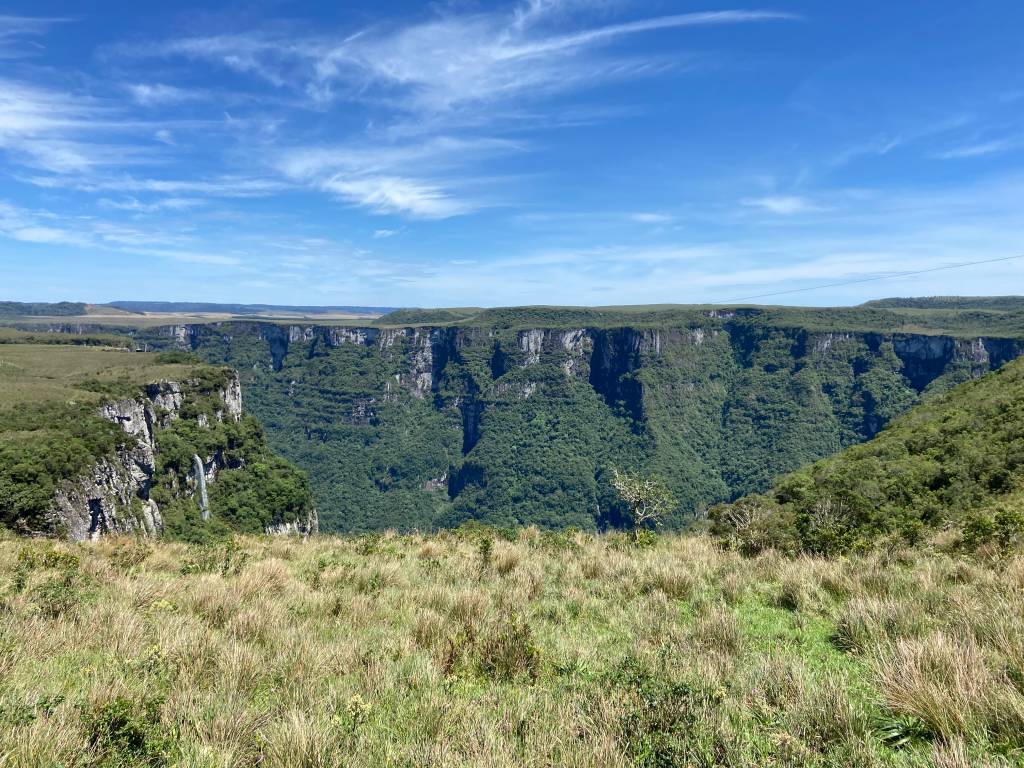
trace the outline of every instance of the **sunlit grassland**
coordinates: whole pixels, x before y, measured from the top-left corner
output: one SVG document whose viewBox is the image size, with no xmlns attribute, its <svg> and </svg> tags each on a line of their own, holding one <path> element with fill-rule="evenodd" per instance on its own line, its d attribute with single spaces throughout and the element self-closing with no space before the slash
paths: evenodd
<svg viewBox="0 0 1024 768">
<path fill-rule="evenodd" d="M 154 354 L 132 352 L 125 349 L 82 346 L 16 343 L 0 345 L 0 409 L 32 403 L 65 402 L 71 400 L 89 403 L 101 399 L 102 385 L 126 382 L 139 385 L 155 381 L 186 377 L 195 367 L 188 365 L 158 365 Z"/>
<path fill-rule="evenodd" d="M 82 545 L 10 539 L 0 540 L 0 766 L 414 766 L 632 766 L 924 766 L 1021 765 L 1024 734 L 1024 556 L 981 562 L 928 551 L 881 552 L 847 559 L 742 558 L 701 537 L 667 536 L 642 549 L 622 535 L 550 534 L 527 528 L 510 541 L 486 532 L 301 540 L 248 538 L 211 548 L 118 539 Z"/>
</svg>

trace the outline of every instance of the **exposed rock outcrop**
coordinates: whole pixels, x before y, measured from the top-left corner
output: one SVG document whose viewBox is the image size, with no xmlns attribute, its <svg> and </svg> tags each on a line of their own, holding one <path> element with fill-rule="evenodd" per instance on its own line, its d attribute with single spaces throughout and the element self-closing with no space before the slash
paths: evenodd
<svg viewBox="0 0 1024 768">
<path fill-rule="evenodd" d="M 157 535 L 163 531 L 163 522 L 158 505 L 150 496 L 158 451 L 157 433 L 181 417 L 182 406 L 195 395 L 196 381 L 164 381 L 146 385 L 138 396 L 104 404 L 99 409 L 99 416 L 120 426 L 127 439 L 114 455 L 101 458 L 84 474 L 65 484 L 56 494 L 51 514 L 53 527 L 75 540 L 94 539 L 107 534 L 140 533 L 146 535 Z M 197 455 L 193 457 L 193 469 L 183 493 L 196 495 L 204 520 L 209 518 L 209 500 L 206 483 L 214 481 L 224 462 L 220 451 L 204 460 Z M 218 395 L 219 407 L 215 415 L 218 420 L 238 421 L 242 414 L 241 386 L 237 377 L 232 377 Z M 202 428 L 210 427 L 204 413 L 197 421 Z"/>
<path fill-rule="evenodd" d="M 319 531 L 319 520 L 317 512 L 314 508 L 305 519 L 271 524 L 265 528 L 265 533 L 269 535 L 284 536 L 301 536 L 305 538 L 311 535 L 316 535 Z"/>
</svg>

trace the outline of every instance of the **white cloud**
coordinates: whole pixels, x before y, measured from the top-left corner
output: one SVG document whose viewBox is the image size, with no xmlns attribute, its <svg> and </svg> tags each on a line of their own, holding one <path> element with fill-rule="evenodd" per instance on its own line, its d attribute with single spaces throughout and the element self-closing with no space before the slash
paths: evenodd
<svg viewBox="0 0 1024 768">
<path fill-rule="evenodd" d="M 138 247 L 127 250 L 135 254 L 160 257 L 184 263 L 200 264 L 217 266 L 236 267 L 243 264 L 243 260 L 236 256 L 213 253 L 171 249 Z"/>
<path fill-rule="evenodd" d="M 373 232 L 372 238 L 377 239 L 387 239 L 399 234 L 400 230 L 388 229 L 378 229 Z"/>
<path fill-rule="evenodd" d="M 74 233 L 52 227 L 34 226 L 6 229 L 3 234 L 13 239 L 25 242 L 48 244 L 81 245 L 87 242 Z"/>
<path fill-rule="evenodd" d="M 118 176 L 30 176 L 22 180 L 43 188 L 69 188 L 90 193 L 116 192 L 125 193 L 153 193 L 173 196 L 192 195 L 227 198 L 243 198 L 267 196 L 283 190 L 288 186 L 279 181 L 254 177 L 224 176 L 207 179 L 166 179 L 138 178 L 126 174 Z"/>
<path fill-rule="evenodd" d="M 684 14 L 646 19 L 556 34 L 538 33 L 533 25 L 523 24 L 522 5 L 518 16 L 499 13 L 452 16 L 384 32 L 371 29 L 320 51 L 314 63 L 314 76 L 306 89 L 317 98 L 330 98 L 339 87 L 343 97 L 392 97 L 391 90 L 398 89 L 397 107 L 430 113 L 541 95 L 573 89 L 599 81 L 641 75 L 651 62 L 599 54 L 596 50 L 620 37 L 689 26 L 736 24 L 794 18 L 786 14 L 738 11 Z M 542 7 L 533 2 L 527 9 Z"/>
<path fill-rule="evenodd" d="M 469 140 L 446 137 L 436 137 L 427 141 L 398 144 L 296 147 L 282 153 L 276 163 L 277 168 L 293 181 L 304 183 L 335 195 L 351 203 L 381 213 L 401 213 L 417 218 L 440 219 L 466 214 L 485 206 L 484 202 L 460 193 L 468 181 L 452 171 L 462 170 L 477 159 L 490 153 L 516 150 L 520 145 L 506 140 L 490 139 Z"/>
<path fill-rule="evenodd" d="M 745 198 L 740 202 L 745 206 L 757 208 L 774 214 L 786 216 L 803 213 L 817 212 L 825 210 L 804 197 L 787 195 L 773 195 L 753 198 Z"/>
<path fill-rule="evenodd" d="M 206 200 L 194 198 L 170 197 L 155 200 L 149 203 L 142 202 L 135 198 L 128 198 L 124 200 L 115 200 L 103 198 L 97 202 L 101 207 L 143 213 L 154 213 L 167 210 L 174 211 L 186 210 L 207 204 Z"/>
<path fill-rule="evenodd" d="M 81 249 L 112 251 L 141 256 L 153 256 L 181 262 L 239 268 L 243 263 L 241 257 L 187 248 L 190 240 L 178 233 L 171 233 L 157 229 L 143 229 L 93 217 L 62 216 L 46 210 L 31 210 L 0 202 L 0 237 L 33 244 L 71 246 Z"/>
<path fill-rule="evenodd" d="M 351 179 L 339 175 L 318 182 L 321 188 L 360 206 L 369 208 L 379 213 L 404 213 L 418 218 L 441 219 L 468 213 L 479 207 L 471 202 L 451 197 L 440 188 L 399 177 L 374 176 Z"/>
<path fill-rule="evenodd" d="M 368 130 L 366 139 L 338 146 L 299 146 L 283 149 L 272 163 L 287 179 L 329 193 L 351 204 L 377 212 L 438 219 L 467 214 L 493 203 L 466 189 L 488 175 L 477 171 L 476 165 L 517 147 L 505 139 L 438 135 L 495 126 L 540 127 L 550 124 L 549 110 L 529 110 L 528 105 L 552 94 L 585 88 L 608 80 L 642 76 L 661 71 L 693 54 L 654 56 L 617 53 L 611 44 L 626 37 L 693 27 L 761 23 L 798 18 L 788 13 L 734 10 L 651 17 L 619 23 L 593 24 L 593 15 L 616 10 L 621 0 L 526 0 L 511 8 L 482 12 L 434 11 L 432 19 L 375 25 L 345 36 L 330 33 L 296 34 L 294 25 L 271 27 L 248 32 L 183 38 L 109 49 L 112 55 L 176 57 L 212 63 L 298 93 L 316 108 L 340 101 L 359 102 L 389 111 L 389 123 Z M 140 103 L 170 103 L 193 95 L 170 84 L 131 85 L 132 93 Z M 600 119 L 600 114 L 571 107 L 587 120 Z"/>
<path fill-rule="evenodd" d="M 935 154 L 934 158 L 947 160 L 968 159 L 1001 153 L 1015 149 L 1021 146 L 1021 141 L 1013 139 L 999 139 L 983 142 L 964 145 Z"/>
<path fill-rule="evenodd" d="M 795 15 L 769 11 L 729 10 L 671 15 L 580 29 L 578 8 L 610 7 L 610 2 L 530 0 L 507 12 L 445 14 L 431 20 L 394 27 L 374 26 L 336 40 L 327 34 L 299 36 L 264 30 L 235 34 L 185 38 L 115 49 L 119 53 L 140 56 L 174 56 L 217 63 L 237 72 L 254 75 L 278 87 L 297 86 L 314 101 L 347 100 L 383 101 L 405 110 L 431 113 L 543 95 L 610 79 L 635 76 L 651 71 L 652 58 L 625 58 L 598 50 L 623 37 L 687 27 L 745 24 L 796 19 Z M 553 19 L 563 27 L 574 21 L 576 28 L 558 33 L 546 31 Z"/>
<path fill-rule="evenodd" d="M 125 88 L 136 102 L 144 106 L 154 106 L 174 104 L 179 104 L 190 101 L 204 100 L 208 95 L 200 91 L 185 89 L 161 83 L 138 83 L 125 85 Z"/>
<path fill-rule="evenodd" d="M 68 19 L 55 18 L 30 17 L 7 15 L 0 15 L 0 58 L 9 58 L 21 56 L 38 51 L 37 46 L 30 47 L 19 44 L 22 38 L 38 36 L 44 34 L 50 26 L 68 21 Z"/>
<path fill-rule="evenodd" d="M 123 115 L 93 99 L 85 98 L 0 77 L 0 150 L 4 150 L 21 164 L 56 174 L 85 173 L 102 166 L 121 166 L 147 160 L 147 150 L 130 144 L 109 142 L 107 135 L 125 130 Z"/>
<path fill-rule="evenodd" d="M 642 224 L 664 224 L 672 222 L 675 219 L 671 216 L 666 214 L 653 212 L 636 212 L 627 215 L 630 221 Z"/>
</svg>

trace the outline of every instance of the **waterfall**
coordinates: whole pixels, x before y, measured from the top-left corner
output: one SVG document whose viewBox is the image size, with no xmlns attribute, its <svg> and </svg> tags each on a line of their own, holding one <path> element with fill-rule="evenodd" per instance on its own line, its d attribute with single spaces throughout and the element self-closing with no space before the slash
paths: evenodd
<svg viewBox="0 0 1024 768">
<path fill-rule="evenodd" d="M 202 520 L 206 522 L 209 518 L 209 505 L 205 475 L 205 469 L 203 463 L 198 455 L 193 455 L 193 461 Z"/>
</svg>

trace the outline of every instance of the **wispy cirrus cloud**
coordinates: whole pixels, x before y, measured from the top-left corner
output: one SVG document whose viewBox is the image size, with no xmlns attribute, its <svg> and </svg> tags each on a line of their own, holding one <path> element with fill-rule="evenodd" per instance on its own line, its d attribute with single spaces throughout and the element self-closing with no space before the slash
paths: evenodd
<svg viewBox="0 0 1024 768">
<path fill-rule="evenodd" d="M 682 14 L 554 33 L 536 25 L 522 25 L 522 16 L 497 13 L 449 17 L 388 31 L 367 30 L 340 43 L 323 49 L 314 62 L 314 76 L 306 88 L 316 98 L 350 97 L 362 94 L 378 98 L 391 98 L 397 107 L 419 112 L 443 112 L 474 105 L 508 101 L 528 94 L 531 98 L 583 87 L 602 81 L 641 75 L 652 67 L 653 57 L 629 57 L 601 52 L 603 48 L 617 39 L 644 33 L 688 27 L 791 20 L 793 15 L 764 11 L 723 11 L 711 13 Z"/>
<path fill-rule="evenodd" d="M 796 15 L 768 10 L 727 10 L 651 17 L 616 23 L 594 23 L 596 17 L 613 13 L 619 4 L 613 0 L 529 0 L 497 10 L 482 12 L 437 12 L 430 18 L 395 24 L 380 24 L 345 33 L 303 33 L 281 26 L 234 33 L 186 37 L 111 48 L 108 56 L 177 58 L 216 65 L 283 90 L 295 91 L 315 110 L 342 103 L 356 103 L 385 115 L 358 141 L 336 146 L 316 145 L 278 148 L 273 165 L 290 181 L 318 189 L 349 204 L 375 212 L 438 220 L 470 213 L 494 203 L 468 191 L 483 174 L 481 165 L 510 150 L 510 142 L 497 137 L 510 127 L 539 129 L 560 121 L 547 110 L 530 108 L 552 95 L 584 90 L 601 83 L 651 75 L 691 60 L 685 51 L 659 55 L 623 54 L 614 44 L 629 37 L 701 27 L 793 21 Z M 140 101 L 170 100 L 183 95 L 151 86 L 132 91 Z M 568 120 L 601 120 L 600 112 L 572 104 Z M 472 138 L 452 137 L 469 132 Z"/>
<path fill-rule="evenodd" d="M 275 165 L 290 180 L 309 184 L 356 205 L 381 213 L 402 213 L 416 218 L 441 219 L 465 214 L 486 206 L 487 202 L 463 193 L 469 182 L 460 172 L 477 158 L 499 152 L 519 151 L 523 144 L 499 139 L 463 139 L 442 136 L 420 142 L 397 144 L 361 144 L 295 147 L 282 152 Z"/>
<path fill-rule="evenodd" d="M 817 204 L 805 197 L 793 195 L 770 195 L 758 197 L 741 199 L 741 203 L 745 206 L 762 210 L 776 215 L 789 216 L 797 214 L 819 212 L 826 209 L 822 206 Z"/>
<path fill-rule="evenodd" d="M 434 219 L 443 219 L 468 213 L 480 207 L 478 203 L 454 197 L 441 188 L 406 178 L 382 176 L 351 178 L 338 175 L 319 181 L 320 188 L 355 204 L 383 214 L 404 213 L 417 218 Z"/>
<path fill-rule="evenodd" d="M 243 260 L 237 256 L 205 250 L 198 250 L 188 238 L 180 234 L 159 229 L 144 229 L 90 216 L 77 216 L 59 215 L 50 211 L 22 208 L 0 200 L 0 237 L 23 243 L 39 245 L 68 246 L 78 249 L 104 250 L 143 256 L 154 256 L 181 262 L 230 267 L 242 266 Z"/>
<path fill-rule="evenodd" d="M 1002 138 L 965 144 L 934 154 L 933 158 L 945 160 L 956 160 L 976 158 L 998 154 L 1020 148 L 1024 142 L 1019 138 Z"/>
<path fill-rule="evenodd" d="M 20 166 L 59 177 L 64 176 L 90 177 L 98 173 L 135 166 L 159 164 L 164 158 L 151 140 L 156 124 L 135 118 L 119 103 L 0 76 L 0 152 L 6 156 L 12 166 Z M 160 125 L 173 125 L 175 121 L 162 121 Z"/>
<path fill-rule="evenodd" d="M 41 47 L 36 41 L 27 42 L 27 38 L 34 38 L 44 34 L 48 29 L 54 25 L 71 21 L 66 18 L 31 17 L 0 14 L 0 59 L 20 57 L 37 53 Z"/>
<path fill-rule="evenodd" d="M 627 217 L 630 221 L 641 224 L 646 224 L 661 225 L 670 223 L 675 220 L 673 216 L 667 214 L 655 212 L 635 212 L 627 215 Z"/>
<path fill-rule="evenodd" d="M 186 102 L 206 100 L 210 95 L 203 91 L 192 89 L 187 89 L 161 83 L 132 83 L 125 85 L 125 89 L 137 103 L 143 106 L 157 106 L 181 104 Z"/>
<path fill-rule="evenodd" d="M 133 197 L 121 200 L 115 200 L 102 197 L 97 204 L 102 207 L 106 208 L 146 214 L 167 211 L 181 211 L 205 205 L 210 201 L 204 199 L 194 198 L 172 197 L 163 198 L 147 203 Z"/>
<path fill-rule="evenodd" d="M 567 15 L 553 13 L 567 3 L 527 2 L 507 11 L 442 15 L 438 18 L 395 27 L 373 26 L 335 39 L 322 35 L 293 35 L 263 30 L 245 33 L 182 38 L 151 44 L 121 47 L 118 52 L 141 56 L 179 57 L 216 63 L 242 74 L 253 75 L 281 88 L 295 82 L 315 101 L 348 100 L 384 101 L 403 110 L 434 112 L 452 110 L 471 104 L 486 104 L 574 89 L 607 79 L 641 75 L 650 68 L 651 59 L 600 53 L 601 49 L 624 37 L 689 27 L 747 24 L 798 19 L 794 14 L 762 10 L 728 10 L 670 15 L 591 27 L 564 30 Z M 551 31 L 552 19 L 562 22 L 560 31 Z M 583 8 L 601 4 L 578 2 L 573 5 Z"/>
<path fill-rule="evenodd" d="M 267 196 L 287 189 L 288 185 L 279 180 L 263 178 L 225 175 L 211 178 L 183 179 L 149 178 L 138 178 L 127 174 L 113 175 L 92 175 L 39 176 L 25 176 L 23 180 L 36 186 L 48 189 L 72 189 L 93 194 L 114 192 L 131 194 L 148 193 L 173 196 L 198 195 L 219 198 L 246 198 Z"/>
</svg>

